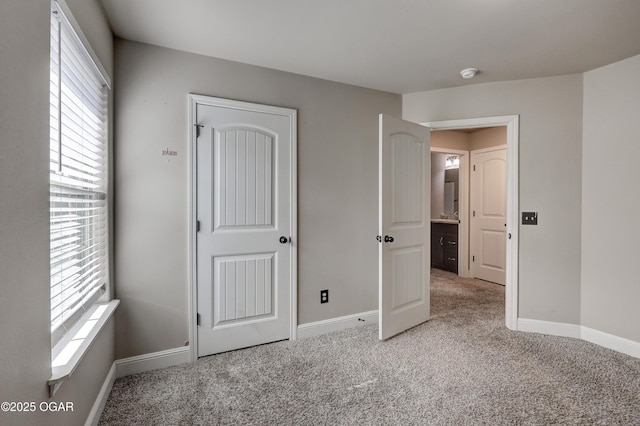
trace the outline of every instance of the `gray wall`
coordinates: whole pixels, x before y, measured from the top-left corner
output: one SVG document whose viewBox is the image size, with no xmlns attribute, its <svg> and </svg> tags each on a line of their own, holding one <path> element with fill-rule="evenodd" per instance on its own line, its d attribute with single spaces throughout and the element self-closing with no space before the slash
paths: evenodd
<svg viewBox="0 0 640 426">
<path fill-rule="evenodd" d="M 581 182 L 582 106 L 582 75 L 567 76 L 484 84 L 403 95 L 403 117 L 407 120 L 417 122 L 433 121 L 516 114 L 520 115 L 520 172 L 519 180 L 520 211 L 539 211 L 539 226 L 520 226 L 519 291 L 519 317 L 575 324 L 580 323 Z"/>
<path fill-rule="evenodd" d="M 116 315 L 118 359 L 182 346 L 188 338 L 188 163 L 188 94 L 193 93 L 298 109 L 298 247 L 299 251 L 298 298 L 299 324 L 377 309 L 377 191 L 378 113 L 401 116 L 401 96 L 197 55 L 118 39 L 115 46 L 116 64 L 116 295 L 122 302 Z M 330 303 L 319 305 L 320 289 L 330 289 Z M 162 149 L 177 151 L 177 157 L 161 157 Z"/>
<path fill-rule="evenodd" d="M 49 216 L 48 212 L 49 100 L 49 38 L 50 0 L 12 1 L 0 1 L 0 145 L 2 153 L 0 158 L 0 275 L 2 293 L 0 307 L 0 401 L 24 401 L 49 402 L 47 382 L 51 375 L 49 293 Z M 114 326 L 110 322 L 72 378 L 64 384 L 54 400 L 74 402 L 74 413 L 0 413 L 0 424 L 25 425 L 43 424 L 52 425 L 83 424 L 114 359 Z M 96 1 L 69 0 L 78 20 L 106 67 L 111 67 L 111 36 Z"/>
<path fill-rule="evenodd" d="M 640 216 L 640 200 L 637 187 L 640 180 L 640 135 L 638 127 L 638 114 L 640 110 L 640 55 L 584 74 L 584 101 L 582 179 L 582 324 L 594 329 L 640 342 L 640 311 L 637 304 L 640 299 L 640 280 L 637 267 L 640 236 L 640 224 L 633 219 Z"/>
</svg>

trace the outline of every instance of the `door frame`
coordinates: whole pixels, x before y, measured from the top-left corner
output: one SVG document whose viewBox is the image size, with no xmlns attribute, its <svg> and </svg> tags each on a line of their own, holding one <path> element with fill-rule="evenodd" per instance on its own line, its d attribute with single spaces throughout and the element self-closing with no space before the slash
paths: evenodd
<svg viewBox="0 0 640 426">
<path fill-rule="evenodd" d="M 290 120 L 291 144 L 289 167 L 290 171 L 290 216 L 291 220 L 289 234 L 291 238 L 290 249 L 290 300 L 289 304 L 290 314 L 289 339 L 294 341 L 297 337 L 297 110 L 288 108 L 246 102 L 195 94 L 188 94 L 188 168 L 189 178 L 188 201 L 188 262 L 190 266 L 188 270 L 188 319 L 189 341 L 185 343 L 189 348 L 190 361 L 194 362 L 198 359 L 197 336 L 197 203 L 197 151 L 196 146 L 197 138 L 196 113 L 198 105 L 204 105 L 288 116 Z"/>
<path fill-rule="evenodd" d="M 459 156 L 459 191 L 458 198 L 459 202 L 458 217 L 459 222 L 458 227 L 458 276 L 465 277 L 470 277 L 469 258 L 469 177 L 470 151 L 436 147 L 431 146 L 430 152 L 433 153 L 454 154 Z"/>
<path fill-rule="evenodd" d="M 419 123 L 434 130 L 458 130 L 462 129 L 506 126 L 507 130 L 507 230 L 506 265 L 505 300 L 505 321 L 506 327 L 512 330 L 517 330 L 518 310 L 518 293 L 519 287 L 518 280 L 519 246 L 518 242 L 519 234 L 519 182 L 518 178 L 519 158 L 519 115 L 499 116 L 439 121 L 423 122 Z"/>
</svg>

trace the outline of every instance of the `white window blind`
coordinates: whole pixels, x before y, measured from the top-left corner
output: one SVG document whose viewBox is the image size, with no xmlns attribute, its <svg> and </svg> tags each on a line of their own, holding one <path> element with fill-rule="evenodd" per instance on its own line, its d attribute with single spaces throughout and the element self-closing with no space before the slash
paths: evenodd
<svg viewBox="0 0 640 426">
<path fill-rule="evenodd" d="M 108 88 L 105 80 L 68 20 L 56 2 L 52 2 L 50 81 L 50 282 L 52 346 L 56 344 L 65 333 L 96 300 L 105 289 L 108 278 L 107 140 Z"/>
</svg>

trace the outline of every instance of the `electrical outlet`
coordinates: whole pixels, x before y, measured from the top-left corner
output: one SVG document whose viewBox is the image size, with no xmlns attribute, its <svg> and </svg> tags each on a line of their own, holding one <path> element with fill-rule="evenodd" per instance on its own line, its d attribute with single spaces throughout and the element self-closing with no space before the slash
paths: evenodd
<svg viewBox="0 0 640 426">
<path fill-rule="evenodd" d="M 329 301 L 329 290 L 327 289 L 325 290 L 321 290 L 320 295 L 320 303 L 328 303 Z"/>
<path fill-rule="evenodd" d="M 525 225 L 537 225 L 538 216 L 538 212 L 522 212 L 522 224 Z"/>
</svg>

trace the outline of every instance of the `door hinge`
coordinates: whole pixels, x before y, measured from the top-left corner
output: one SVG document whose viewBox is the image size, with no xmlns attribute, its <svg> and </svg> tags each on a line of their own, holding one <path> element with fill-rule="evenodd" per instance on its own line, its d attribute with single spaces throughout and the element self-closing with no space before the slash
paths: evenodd
<svg viewBox="0 0 640 426">
<path fill-rule="evenodd" d="M 199 327 L 201 324 L 201 316 L 198 312 L 196 315 L 196 322 Z"/>
<path fill-rule="evenodd" d="M 474 209 L 472 215 L 474 217 L 476 216 L 476 212 Z"/>
<path fill-rule="evenodd" d="M 475 256 L 472 256 L 472 262 L 475 262 Z"/>
<path fill-rule="evenodd" d="M 196 232 L 199 232 L 200 230 L 200 221 L 198 221 L 200 220 L 196 221 Z"/>
<path fill-rule="evenodd" d="M 381 235 L 377 235 L 376 238 L 376 239 L 380 244 L 382 241 L 382 237 Z"/>
<path fill-rule="evenodd" d="M 476 171 L 476 165 L 473 165 L 473 171 Z"/>
<path fill-rule="evenodd" d="M 196 123 L 194 124 L 196 131 L 195 129 L 196 135 L 196 137 L 197 139 L 200 135 L 200 129 L 204 127 L 203 125 L 200 125 Z"/>
</svg>

